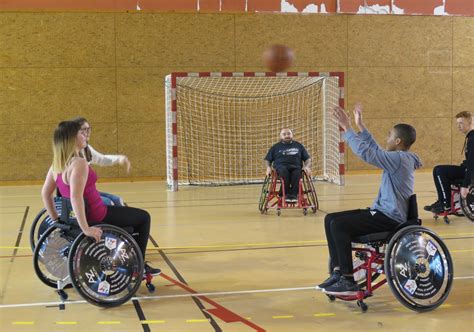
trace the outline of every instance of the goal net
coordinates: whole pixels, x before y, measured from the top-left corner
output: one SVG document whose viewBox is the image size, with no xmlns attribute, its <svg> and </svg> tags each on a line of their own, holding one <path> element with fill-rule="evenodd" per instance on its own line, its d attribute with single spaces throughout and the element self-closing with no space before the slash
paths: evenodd
<svg viewBox="0 0 474 332">
<path fill-rule="evenodd" d="M 167 181 L 170 188 L 175 191 L 180 184 L 214 185 L 240 184 L 262 182 L 265 176 L 264 157 L 272 145 L 278 142 L 281 128 L 291 128 L 294 134 L 294 139 L 305 146 L 312 159 L 312 176 L 317 179 L 343 184 L 344 166 L 344 145 L 341 141 L 340 129 L 330 111 L 337 105 L 344 106 L 344 80 L 343 73 L 238 73 L 174 73 L 166 76 L 166 131 L 167 153 Z"/>
</svg>

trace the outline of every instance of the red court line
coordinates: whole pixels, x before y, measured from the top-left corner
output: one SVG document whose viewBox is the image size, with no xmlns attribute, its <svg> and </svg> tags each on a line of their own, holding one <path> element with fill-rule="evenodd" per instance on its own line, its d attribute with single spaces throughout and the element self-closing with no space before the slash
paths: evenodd
<svg viewBox="0 0 474 332">
<path fill-rule="evenodd" d="M 215 308 L 205 310 L 209 313 L 219 318 L 227 323 L 240 322 L 252 328 L 256 331 L 266 331 L 266 330 L 251 322 L 247 320 L 239 315 L 220 305 L 214 301 L 205 296 L 199 295 L 197 297 L 202 300 L 215 307 Z M 160 276 L 178 286 L 192 294 L 197 294 L 199 293 L 188 286 L 170 277 L 162 272 Z"/>
</svg>

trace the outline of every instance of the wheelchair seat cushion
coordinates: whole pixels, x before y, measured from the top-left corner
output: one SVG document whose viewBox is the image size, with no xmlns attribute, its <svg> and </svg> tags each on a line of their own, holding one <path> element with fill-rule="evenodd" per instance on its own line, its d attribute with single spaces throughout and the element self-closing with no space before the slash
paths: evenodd
<svg viewBox="0 0 474 332">
<path fill-rule="evenodd" d="M 388 239 L 392 232 L 388 231 L 387 232 L 383 232 L 373 233 L 356 237 L 352 238 L 352 242 L 361 243 L 365 243 L 363 244 L 374 242 L 384 242 Z"/>
<path fill-rule="evenodd" d="M 401 229 L 408 226 L 415 225 L 421 225 L 421 220 L 419 219 L 410 219 L 412 220 L 408 220 L 404 223 L 402 223 L 395 228 L 395 229 L 396 230 L 383 232 L 373 233 L 352 238 L 352 242 L 359 243 L 385 242 L 388 242 L 391 236 Z"/>
</svg>

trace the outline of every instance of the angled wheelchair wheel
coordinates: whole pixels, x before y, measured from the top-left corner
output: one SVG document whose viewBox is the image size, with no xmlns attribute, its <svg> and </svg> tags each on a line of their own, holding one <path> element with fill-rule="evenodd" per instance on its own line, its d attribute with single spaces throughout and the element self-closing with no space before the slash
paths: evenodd
<svg viewBox="0 0 474 332">
<path fill-rule="evenodd" d="M 264 180 L 260 197 L 259 202 L 259 211 L 263 214 L 265 211 L 267 203 L 268 198 L 269 188 L 271 180 L 271 176 L 266 176 Z"/>
<path fill-rule="evenodd" d="M 310 206 L 314 214 L 315 213 L 316 213 L 319 207 L 318 202 L 316 191 L 313 183 L 311 179 L 306 173 L 307 172 L 303 172 L 302 175 L 303 194 L 304 194 L 307 200 L 308 206 Z"/>
<path fill-rule="evenodd" d="M 71 246 L 74 240 L 74 236 L 67 235 L 63 230 L 53 225 L 44 233 L 38 241 L 34 251 L 33 262 L 35 271 L 39 279 L 48 286 L 56 289 L 58 281 L 66 280 L 69 275 L 68 266 L 68 258 Z M 72 287 L 69 283 L 65 288 Z"/>
<path fill-rule="evenodd" d="M 144 270 L 144 264 L 140 248 L 132 236 L 120 228 L 110 225 L 103 224 L 96 226 L 102 228 L 103 233 L 101 241 L 97 243 L 93 239 L 82 234 L 73 242 L 69 259 L 69 272 L 73 286 L 83 298 L 92 304 L 103 307 L 115 307 L 127 302 L 137 291 L 142 281 Z"/>
<path fill-rule="evenodd" d="M 49 216 L 48 216 L 45 208 L 43 208 L 36 216 L 32 223 L 30 230 L 30 234 L 29 238 L 32 251 L 34 252 L 36 244 L 39 239 L 45 232 L 48 228 L 52 226 L 53 222 Z M 61 200 L 59 196 L 54 198 L 55 207 L 59 215 L 61 212 Z"/>
<path fill-rule="evenodd" d="M 448 249 L 442 240 L 432 231 L 420 226 L 408 226 L 397 232 L 391 239 L 387 247 L 385 259 L 385 272 L 387 281 L 394 295 L 403 305 L 412 310 L 420 312 L 429 311 L 435 309 L 445 301 L 451 289 L 453 278 L 453 263 Z"/>
<path fill-rule="evenodd" d="M 467 199 L 461 199 L 461 207 L 464 214 L 467 218 L 473 222 L 474 222 L 474 188 L 472 185 L 469 189 L 469 193 L 466 198 Z"/>
</svg>

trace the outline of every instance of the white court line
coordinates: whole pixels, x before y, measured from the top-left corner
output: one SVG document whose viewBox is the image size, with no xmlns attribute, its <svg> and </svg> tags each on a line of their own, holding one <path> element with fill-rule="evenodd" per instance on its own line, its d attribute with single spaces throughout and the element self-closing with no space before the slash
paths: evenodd
<svg viewBox="0 0 474 332">
<path fill-rule="evenodd" d="M 200 293 L 178 294 L 174 295 L 152 296 L 132 297 L 132 300 L 144 300 L 176 298 L 187 297 L 209 296 L 232 295 L 246 294 L 265 293 L 276 292 L 293 291 L 312 290 L 316 291 L 315 286 L 310 286 L 308 287 L 284 288 L 250 290 L 236 291 L 218 292 Z M 63 303 L 67 305 L 74 304 L 81 304 L 88 303 L 84 300 L 77 301 L 55 302 L 22 303 L 24 304 L 10 304 L 0 305 L 0 309 L 13 308 L 27 307 L 42 306 L 55 306 L 59 305 Z M 454 280 L 474 279 L 474 275 L 472 276 L 453 277 Z"/>
</svg>

